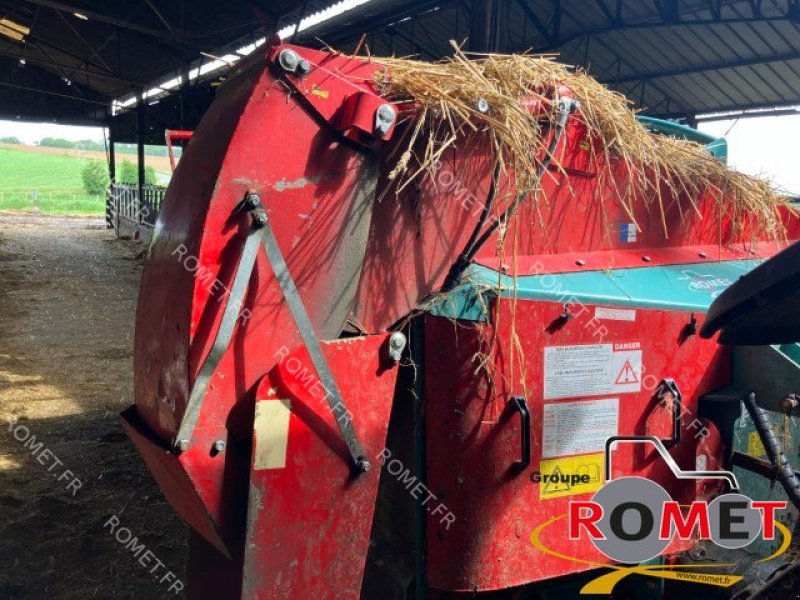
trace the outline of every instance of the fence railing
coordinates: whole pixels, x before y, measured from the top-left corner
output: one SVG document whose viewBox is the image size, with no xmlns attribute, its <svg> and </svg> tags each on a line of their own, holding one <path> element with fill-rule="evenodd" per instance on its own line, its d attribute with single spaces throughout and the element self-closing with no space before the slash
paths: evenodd
<svg viewBox="0 0 800 600">
<path fill-rule="evenodd" d="M 152 230 L 155 225 L 164 196 L 166 188 L 150 185 L 143 186 L 140 198 L 139 186 L 126 184 L 111 184 L 108 193 L 106 217 L 107 226 L 115 230 L 116 235 L 134 235 L 141 233 L 143 229 Z"/>
</svg>

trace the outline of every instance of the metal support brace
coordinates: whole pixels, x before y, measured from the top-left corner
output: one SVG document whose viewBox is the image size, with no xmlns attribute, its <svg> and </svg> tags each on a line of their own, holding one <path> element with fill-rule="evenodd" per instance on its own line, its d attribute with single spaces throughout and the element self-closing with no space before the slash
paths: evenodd
<svg viewBox="0 0 800 600">
<path fill-rule="evenodd" d="M 214 344 L 206 359 L 194 384 L 176 440 L 175 447 L 179 452 L 190 448 L 192 437 L 209 382 L 229 345 L 258 253 L 259 245 L 263 245 L 271 267 L 282 291 L 313 365 L 324 388 L 332 412 L 349 451 L 355 470 L 360 473 L 370 470 L 371 466 L 359 441 L 337 384 L 323 354 L 312 325 L 279 247 L 260 199 L 256 194 L 250 194 L 244 202 L 253 219 L 253 226 L 247 237 L 231 290 Z"/>
<path fill-rule="evenodd" d="M 372 466 L 367 458 L 353 427 L 350 414 L 345 405 L 340 391 L 322 351 L 311 322 L 281 252 L 265 212 L 261 207 L 256 219 L 263 214 L 263 238 L 262 243 L 275 276 L 280 286 L 312 363 L 323 386 L 330 408 L 346 444 L 355 468 L 357 472 L 368 472 Z M 250 200 L 260 206 L 260 198 L 251 194 Z"/>
<path fill-rule="evenodd" d="M 258 252 L 261 239 L 261 232 L 254 221 L 254 226 L 248 233 L 219 328 L 214 343 L 195 380 L 176 439 L 175 447 L 180 453 L 189 449 L 201 408 L 207 392 L 208 385 L 218 365 L 229 346 L 236 325 Z"/>
</svg>

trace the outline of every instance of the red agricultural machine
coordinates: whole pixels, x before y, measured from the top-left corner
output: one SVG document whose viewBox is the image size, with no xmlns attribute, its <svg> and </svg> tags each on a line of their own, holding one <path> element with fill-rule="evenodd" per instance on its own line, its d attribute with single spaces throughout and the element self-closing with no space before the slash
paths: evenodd
<svg viewBox="0 0 800 600">
<path fill-rule="evenodd" d="M 577 597 L 588 580 L 619 566 L 585 541 L 570 539 L 563 520 L 572 501 L 590 499 L 607 479 L 631 475 L 657 482 L 680 504 L 711 500 L 734 485 L 754 499 L 787 499 L 790 505 L 777 517 L 789 529 L 798 521 L 790 466 L 798 447 L 792 392 L 800 389 L 792 309 L 770 309 L 795 288 L 765 262 L 787 244 L 756 238 L 750 227 L 735 227 L 710 199 L 694 198 L 697 210 L 687 212 L 667 197 L 658 215 L 643 204 L 632 213 L 618 202 L 607 178 L 600 178 L 579 103 L 562 89 L 557 119 L 547 124 L 550 154 L 539 177 L 546 202 L 491 205 L 498 183 L 481 129 L 441 152 L 434 170 L 399 191 L 390 178 L 413 106 L 388 103 L 374 83 L 381 63 L 274 42 L 227 81 L 185 149 L 158 217 L 141 285 L 135 340 L 135 406 L 124 414 L 126 428 L 171 505 L 193 529 L 187 586 L 189 598 L 372 599 Z M 646 564 L 661 569 L 724 563 L 739 577 L 736 590 L 762 591 L 787 568 L 789 555 L 760 563 L 786 541 L 765 539 L 745 552 L 713 547 L 698 539 L 677 539 Z M 618 598 L 659 598 L 686 592 L 730 595 L 733 588 L 682 582 L 639 570 L 621 578 L 609 593 Z M 745 292 L 723 291 L 751 271 Z M 784 220 L 790 240 L 799 232 L 789 209 Z M 513 241 L 513 251 L 498 252 L 498 237 Z M 714 332 L 720 326 L 733 337 L 721 346 Z M 772 315 L 786 319 L 784 327 L 769 327 Z"/>
</svg>

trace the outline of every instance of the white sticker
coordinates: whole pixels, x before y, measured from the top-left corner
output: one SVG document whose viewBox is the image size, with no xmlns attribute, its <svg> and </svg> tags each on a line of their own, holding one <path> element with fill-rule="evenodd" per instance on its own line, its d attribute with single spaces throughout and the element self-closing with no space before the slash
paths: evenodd
<svg viewBox="0 0 800 600">
<path fill-rule="evenodd" d="M 253 468 L 256 471 L 270 469 L 285 469 L 291 410 L 291 401 L 287 399 L 269 399 L 256 401 L 254 425 L 255 442 Z"/>
<path fill-rule="evenodd" d="M 635 393 L 641 391 L 642 355 L 642 349 L 626 350 L 617 350 L 615 344 L 615 350 L 612 354 L 612 373 L 614 373 L 613 388 L 613 393 Z"/>
<path fill-rule="evenodd" d="M 624 393 L 635 393 L 641 391 L 642 351 L 639 341 L 623 343 L 544 347 L 544 400 Z"/>
<path fill-rule="evenodd" d="M 543 458 L 548 458 L 604 451 L 606 439 L 618 434 L 619 398 L 614 398 L 545 404 L 543 422 Z"/>
<path fill-rule="evenodd" d="M 629 321 L 635 321 L 636 317 L 636 310 L 602 307 L 595 307 L 595 318 L 598 319 L 612 320 Z"/>
</svg>

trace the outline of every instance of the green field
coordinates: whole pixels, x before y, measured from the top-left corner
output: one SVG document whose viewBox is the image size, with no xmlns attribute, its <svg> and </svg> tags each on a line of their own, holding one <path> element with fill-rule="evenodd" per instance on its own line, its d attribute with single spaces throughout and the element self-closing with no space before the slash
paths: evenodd
<svg viewBox="0 0 800 600">
<path fill-rule="evenodd" d="M 105 197 L 101 195 L 93 196 L 86 193 L 83 188 L 81 171 L 87 160 L 76 157 L 42 153 L 23 148 L 19 149 L 0 148 L 0 210 L 35 210 L 52 214 L 103 214 L 105 210 Z"/>
</svg>

